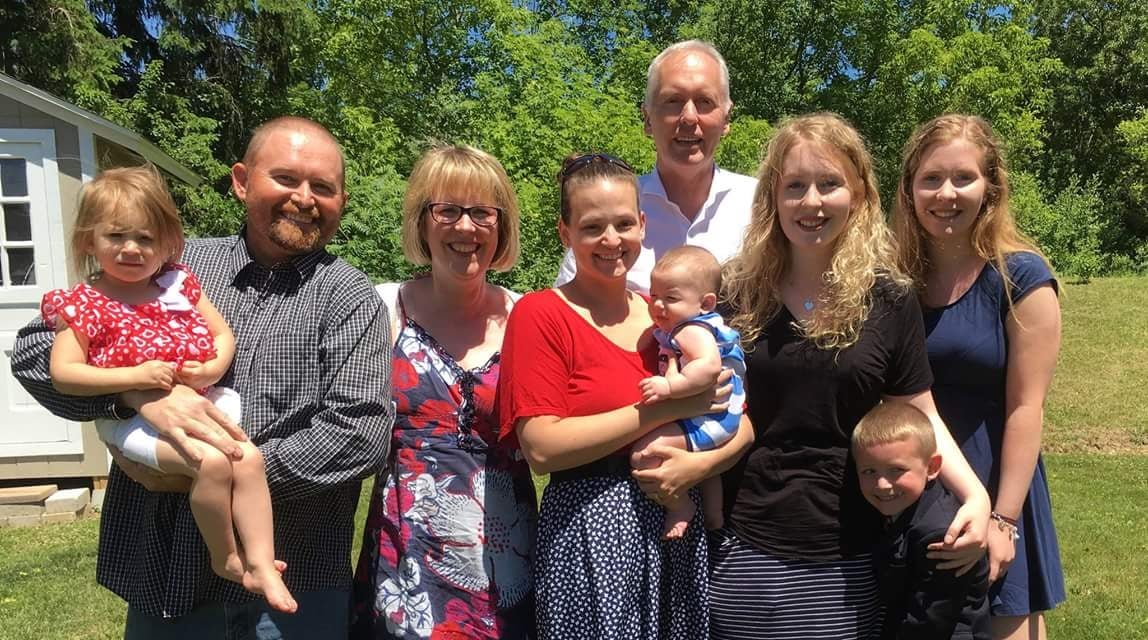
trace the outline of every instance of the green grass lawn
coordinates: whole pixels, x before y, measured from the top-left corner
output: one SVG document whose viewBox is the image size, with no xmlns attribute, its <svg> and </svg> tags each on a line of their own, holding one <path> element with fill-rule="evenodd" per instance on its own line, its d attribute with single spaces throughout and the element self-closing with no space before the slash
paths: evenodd
<svg viewBox="0 0 1148 640">
<path fill-rule="evenodd" d="M 1049 615 L 1050 639 L 1123 639 L 1148 637 L 1148 525 L 1148 456 L 1089 454 L 1052 454 L 1047 457 L 1054 511 L 1068 591 L 1068 602 Z"/>
<path fill-rule="evenodd" d="M 1148 456 L 1095 454 L 1049 454 L 1047 462 L 1070 600 L 1050 615 L 1050 636 L 1059 640 L 1086 640 L 1148 637 L 1148 601 L 1143 597 L 1148 591 Z M 111 639 L 121 638 L 125 605 L 95 584 L 96 520 L 71 524 L 46 526 L 35 529 L 0 529 L 0 640 Z M 360 524 L 365 513 L 367 487 L 359 514 Z"/>
<path fill-rule="evenodd" d="M 1046 457 L 1070 600 L 1050 615 L 1050 637 L 1060 640 L 1148 638 L 1148 473 L 1148 338 L 1148 322 L 1142 316 L 1148 305 L 1148 278 L 1116 278 L 1064 286 L 1064 344 L 1047 411 Z M 94 582 L 98 522 L 94 520 L 29 529 L 0 529 L 0 640 L 115 639 L 121 638 L 125 605 Z M 365 484 L 359 511 L 354 549 L 358 549 L 370 483 Z"/>
<path fill-rule="evenodd" d="M 1049 451 L 1070 452 L 1100 451 L 1148 453 L 1148 288 L 1148 278 L 1102 278 L 1085 285 L 1066 285 L 1062 286 L 1063 334 L 1060 358 L 1047 405 L 1045 449 Z"/>
</svg>

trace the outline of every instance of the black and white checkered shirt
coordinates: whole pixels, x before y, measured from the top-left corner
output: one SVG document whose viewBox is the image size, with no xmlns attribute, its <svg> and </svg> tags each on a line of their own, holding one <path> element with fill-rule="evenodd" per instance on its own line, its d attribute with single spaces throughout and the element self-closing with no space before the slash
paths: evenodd
<svg viewBox="0 0 1148 640">
<path fill-rule="evenodd" d="M 390 388 L 389 326 L 384 305 L 364 274 L 324 251 L 302 256 L 271 270 L 253 261 L 241 236 L 188 241 L 183 258 L 232 329 L 238 342 L 235 360 L 220 385 L 236 388 L 243 400 L 243 427 L 263 454 L 274 508 L 276 557 L 287 562 L 286 583 L 293 592 L 349 588 L 353 520 L 362 479 L 380 470 L 386 458 L 393 415 Z M 215 576 L 184 494 L 150 493 L 113 467 L 102 512 L 97 580 L 141 612 L 157 616 L 181 616 L 200 603 L 215 601 L 242 602 L 255 597 L 240 586 Z M 49 383 L 48 362 L 54 331 L 38 319 L 19 332 L 12 359 L 13 374 L 37 400 L 56 415 L 75 421 L 114 416 L 112 397 L 80 398 L 60 395 Z"/>
</svg>

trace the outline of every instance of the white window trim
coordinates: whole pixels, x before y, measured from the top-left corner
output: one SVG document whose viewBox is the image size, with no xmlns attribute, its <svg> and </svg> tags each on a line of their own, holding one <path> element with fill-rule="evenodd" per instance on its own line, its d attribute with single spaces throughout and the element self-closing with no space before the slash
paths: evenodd
<svg viewBox="0 0 1148 640">
<path fill-rule="evenodd" d="M 59 170 L 56 158 L 55 131 L 50 129 L 0 129 L 0 142 L 5 143 L 37 145 L 41 151 L 41 169 L 43 182 L 47 225 L 44 231 L 42 250 L 46 255 L 38 256 L 37 262 L 47 268 L 37 270 L 37 285 L 29 288 L 28 292 L 37 291 L 35 295 L 37 305 L 43 292 L 68 285 L 65 255 L 65 237 L 59 181 Z M 30 296 L 17 289 L 0 291 L 0 304 L 26 302 Z"/>
</svg>

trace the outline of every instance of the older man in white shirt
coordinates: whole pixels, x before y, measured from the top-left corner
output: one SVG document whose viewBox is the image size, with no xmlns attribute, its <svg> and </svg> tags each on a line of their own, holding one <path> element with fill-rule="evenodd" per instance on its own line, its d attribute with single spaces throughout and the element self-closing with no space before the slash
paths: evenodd
<svg viewBox="0 0 1148 640">
<path fill-rule="evenodd" d="M 642 109 L 645 133 L 653 139 L 656 151 L 655 169 L 639 178 L 640 206 L 646 217 L 646 227 L 642 253 L 627 275 L 630 288 L 648 294 L 650 272 L 658 258 L 669 249 L 685 244 L 700 246 L 710 251 L 722 263 L 739 251 L 745 228 L 749 223 L 756 179 L 724 170 L 716 166 L 714 153 L 721 138 L 728 132 L 731 107 L 727 65 L 718 51 L 710 44 L 695 39 L 671 45 L 654 58 L 648 69 L 646 94 Z M 568 250 L 556 280 L 556 286 L 569 281 L 575 273 L 575 263 Z"/>
</svg>

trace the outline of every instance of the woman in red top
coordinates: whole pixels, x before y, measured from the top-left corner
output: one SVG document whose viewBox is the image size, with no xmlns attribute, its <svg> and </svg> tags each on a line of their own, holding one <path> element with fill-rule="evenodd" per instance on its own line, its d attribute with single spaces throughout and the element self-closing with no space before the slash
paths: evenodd
<svg viewBox="0 0 1148 640">
<path fill-rule="evenodd" d="M 559 176 L 561 195 L 560 237 L 575 257 L 577 272 L 573 280 L 558 288 L 526 295 L 514 308 L 506 329 L 499 389 L 503 437 L 516 436 L 533 471 L 552 474 L 541 504 L 535 573 L 538 638 L 703 638 L 707 636 L 706 550 L 700 519 L 680 541 L 662 542 L 662 508 L 646 498 L 630 475 L 628 448 L 634 440 L 666 422 L 711 411 L 711 394 L 641 406 L 638 381 L 657 372 L 657 347 L 652 337 L 646 299 L 626 289 L 626 274 L 641 252 L 645 218 L 639 210 L 637 181 L 630 167 L 614 157 L 597 154 L 568 158 Z M 751 431 L 745 425 L 730 446 L 701 454 L 714 472 L 741 452 Z"/>
</svg>

